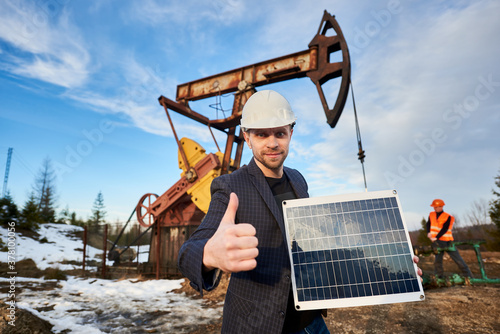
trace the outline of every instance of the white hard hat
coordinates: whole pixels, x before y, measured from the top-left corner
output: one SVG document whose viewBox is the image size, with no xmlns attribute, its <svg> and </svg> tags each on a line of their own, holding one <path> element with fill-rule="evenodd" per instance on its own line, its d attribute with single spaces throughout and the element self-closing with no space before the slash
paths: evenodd
<svg viewBox="0 0 500 334">
<path fill-rule="evenodd" d="M 242 128 L 247 129 L 277 128 L 295 123 L 296 118 L 289 103 L 283 96 L 276 92 L 271 90 L 263 90 L 252 95 L 244 105 L 240 124 Z"/>
</svg>

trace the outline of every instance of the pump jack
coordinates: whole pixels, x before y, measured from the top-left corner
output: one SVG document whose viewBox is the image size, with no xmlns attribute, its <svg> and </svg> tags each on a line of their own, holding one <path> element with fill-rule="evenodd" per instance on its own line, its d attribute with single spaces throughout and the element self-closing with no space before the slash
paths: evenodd
<svg viewBox="0 0 500 334">
<path fill-rule="evenodd" d="M 334 128 L 338 121 L 346 101 L 350 84 L 350 59 L 346 41 L 335 18 L 325 10 L 318 31 L 309 44 L 306 50 L 264 61 L 186 83 L 177 86 L 176 101 L 163 96 L 159 96 L 159 103 L 163 106 L 170 123 L 178 148 L 179 169 L 182 169 L 181 178 L 161 196 L 150 193 L 143 195 L 136 208 L 137 219 L 140 225 L 149 229 L 155 226 L 150 246 L 149 261 L 150 268 L 156 266 L 156 278 L 178 274 L 176 263 L 178 252 L 182 244 L 200 223 L 208 209 L 210 198 L 210 184 L 214 177 L 232 172 L 240 167 L 244 143 L 242 131 L 236 134 L 244 104 L 258 87 L 297 78 L 309 77 L 316 87 L 329 125 Z M 208 153 L 197 143 L 187 138 L 179 139 L 168 110 L 176 112 L 208 127 L 213 137 L 212 128 L 227 133 L 227 138 L 224 152 Z M 225 118 L 211 119 L 191 109 L 189 102 L 230 93 L 235 94 L 231 115 Z M 322 88 L 323 83 L 335 78 L 341 78 L 339 93 L 334 105 L 330 109 Z M 341 62 L 330 62 L 331 55 L 336 52 L 341 53 Z M 236 144 L 234 158 L 230 157 Z"/>
</svg>

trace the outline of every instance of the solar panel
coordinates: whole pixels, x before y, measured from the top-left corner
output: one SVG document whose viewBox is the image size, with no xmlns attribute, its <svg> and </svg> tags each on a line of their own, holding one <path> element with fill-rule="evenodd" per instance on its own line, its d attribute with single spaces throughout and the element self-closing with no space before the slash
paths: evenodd
<svg viewBox="0 0 500 334">
<path fill-rule="evenodd" d="M 424 300 L 423 288 L 413 260 L 413 253 L 396 190 L 374 192 L 289 200 L 283 201 L 283 210 L 292 271 L 292 284 L 296 310 L 306 310 L 417 301 Z"/>
</svg>

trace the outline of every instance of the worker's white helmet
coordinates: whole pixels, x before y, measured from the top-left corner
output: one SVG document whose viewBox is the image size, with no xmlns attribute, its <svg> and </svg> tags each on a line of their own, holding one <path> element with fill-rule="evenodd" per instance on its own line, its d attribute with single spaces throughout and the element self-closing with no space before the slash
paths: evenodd
<svg viewBox="0 0 500 334">
<path fill-rule="evenodd" d="M 240 124 L 244 131 L 248 129 L 277 128 L 295 123 L 296 117 L 292 110 L 290 105 L 286 99 L 280 94 L 271 90 L 263 90 L 252 95 L 244 105 Z"/>
</svg>

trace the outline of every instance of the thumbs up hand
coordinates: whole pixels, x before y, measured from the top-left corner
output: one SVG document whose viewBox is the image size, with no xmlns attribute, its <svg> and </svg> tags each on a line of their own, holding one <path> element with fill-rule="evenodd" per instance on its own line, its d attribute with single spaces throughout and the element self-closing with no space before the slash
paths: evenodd
<svg viewBox="0 0 500 334">
<path fill-rule="evenodd" d="M 225 213 L 216 232 L 207 242 L 204 249 L 203 260 L 204 267 L 208 271 L 218 268 L 225 272 L 234 272 L 253 270 L 257 266 L 256 258 L 258 255 L 256 232 L 255 228 L 250 224 L 245 223 L 235 224 L 235 218 L 239 203 L 237 195 L 231 192 L 229 203 Z"/>
</svg>

